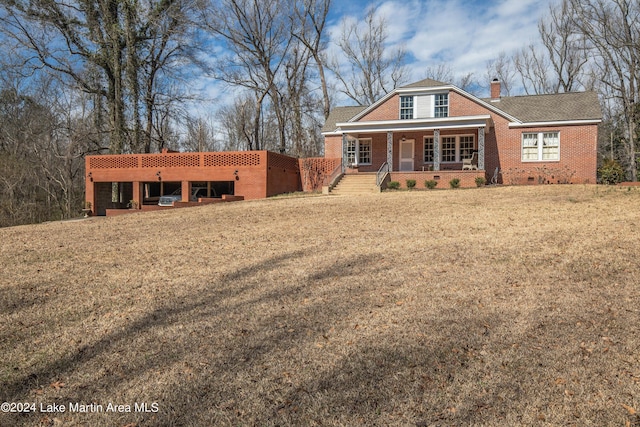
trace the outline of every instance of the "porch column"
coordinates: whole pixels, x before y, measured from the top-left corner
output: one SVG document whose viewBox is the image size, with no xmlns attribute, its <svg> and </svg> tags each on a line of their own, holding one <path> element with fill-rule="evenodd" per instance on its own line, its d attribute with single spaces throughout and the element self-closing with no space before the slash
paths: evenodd
<svg viewBox="0 0 640 427">
<path fill-rule="evenodd" d="M 394 170 L 393 169 L 393 133 L 391 132 L 387 132 L 387 160 L 386 160 L 390 171 Z"/>
<path fill-rule="evenodd" d="M 85 156 L 85 173 L 87 173 L 85 180 L 85 201 L 82 208 L 90 208 L 92 212 L 91 211 L 92 215 L 96 215 L 97 210 L 96 208 L 95 187 L 93 175 L 92 173 L 90 160 L 88 156 Z M 90 207 L 89 207 L 88 203 L 90 203 Z"/>
<path fill-rule="evenodd" d="M 347 134 L 343 133 L 342 138 L 342 173 L 345 173 L 347 165 Z"/>
<path fill-rule="evenodd" d="M 95 184 L 92 177 L 88 177 L 86 180 L 85 191 L 85 203 L 83 208 L 91 209 L 92 215 L 96 215 L 97 212 L 96 207 L 95 188 Z M 89 204 L 90 202 L 90 208 Z"/>
<path fill-rule="evenodd" d="M 182 181 L 181 184 L 181 188 L 182 202 L 189 202 L 190 200 L 191 186 L 191 182 L 189 181 Z"/>
<path fill-rule="evenodd" d="M 433 170 L 435 171 L 439 171 L 440 169 L 440 130 L 435 128 L 434 133 L 434 161 Z"/>
<path fill-rule="evenodd" d="M 478 170 L 485 170 L 485 128 L 481 126 L 478 130 Z"/>
<path fill-rule="evenodd" d="M 142 207 L 142 199 L 143 201 L 142 193 L 143 195 L 142 188 L 142 184 L 143 183 L 134 181 L 132 184 L 133 188 L 133 192 L 132 199 L 137 205 L 136 209 L 141 209 Z"/>
</svg>

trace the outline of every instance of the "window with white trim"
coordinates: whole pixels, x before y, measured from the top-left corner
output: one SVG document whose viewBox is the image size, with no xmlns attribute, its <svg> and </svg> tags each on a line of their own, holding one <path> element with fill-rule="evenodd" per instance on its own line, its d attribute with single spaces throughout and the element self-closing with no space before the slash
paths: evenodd
<svg viewBox="0 0 640 427">
<path fill-rule="evenodd" d="M 456 136 L 442 136 L 441 139 L 441 162 L 456 162 Z"/>
<path fill-rule="evenodd" d="M 356 161 L 357 155 L 356 157 L 357 149 L 357 140 L 347 140 L 346 155 L 347 164 L 351 165 L 357 163 Z"/>
<path fill-rule="evenodd" d="M 527 132 L 522 134 L 522 161 L 555 161 L 559 160 L 559 132 Z"/>
<path fill-rule="evenodd" d="M 435 94 L 434 113 L 434 117 L 439 118 L 444 117 L 448 117 L 448 93 Z"/>
<path fill-rule="evenodd" d="M 359 155 L 358 164 L 371 164 L 372 160 L 371 159 L 371 149 L 372 139 L 365 139 L 363 140 L 359 140 L 358 143 L 359 150 L 358 151 Z"/>
<path fill-rule="evenodd" d="M 434 138 L 432 137 L 425 137 L 424 140 L 424 162 L 422 163 L 430 163 L 434 162 Z"/>
<path fill-rule="evenodd" d="M 470 158 L 476 150 L 475 141 L 475 135 L 460 135 L 458 136 L 441 136 L 441 161 L 444 163 L 452 163 L 461 162 L 465 158 Z"/>
<path fill-rule="evenodd" d="M 372 141 L 369 137 L 368 139 L 351 139 L 347 140 L 347 148 L 346 152 L 347 156 L 347 163 L 351 165 L 370 165 L 371 163 Z"/>
<path fill-rule="evenodd" d="M 475 147 L 475 139 L 473 135 L 468 135 L 464 136 L 459 136 L 459 157 L 460 161 L 466 158 L 471 158 Z"/>
<path fill-rule="evenodd" d="M 404 120 L 405 119 L 414 119 L 414 96 L 400 96 L 400 119 Z"/>
</svg>

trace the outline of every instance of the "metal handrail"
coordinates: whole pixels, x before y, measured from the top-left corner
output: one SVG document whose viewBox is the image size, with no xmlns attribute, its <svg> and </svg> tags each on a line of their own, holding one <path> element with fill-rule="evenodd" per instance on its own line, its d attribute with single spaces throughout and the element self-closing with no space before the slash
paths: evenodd
<svg viewBox="0 0 640 427">
<path fill-rule="evenodd" d="M 338 179 L 342 176 L 343 172 L 343 168 L 342 163 L 340 165 L 336 167 L 332 173 L 332 174 L 325 178 L 323 185 L 333 187 L 336 183 Z"/>
<path fill-rule="evenodd" d="M 389 171 L 389 166 L 388 162 L 385 161 L 380 167 L 376 175 L 376 184 L 379 188 L 384 178 Z"/>
</svg>

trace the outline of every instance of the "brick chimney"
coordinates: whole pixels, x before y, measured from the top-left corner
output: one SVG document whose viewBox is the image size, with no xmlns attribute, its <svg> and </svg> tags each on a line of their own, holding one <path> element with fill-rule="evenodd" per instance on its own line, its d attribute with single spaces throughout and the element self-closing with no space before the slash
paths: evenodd
<svg viewBox="0 0 640 427">
<path fill-rule="evenodd" d="M 491 91 L 491 99 L 492 101 L 496 101 L 500 99 L 501 86 L 500 81 L 496 78 L 494 78 L 491 82 L 490 93 Z"/>
</svg>

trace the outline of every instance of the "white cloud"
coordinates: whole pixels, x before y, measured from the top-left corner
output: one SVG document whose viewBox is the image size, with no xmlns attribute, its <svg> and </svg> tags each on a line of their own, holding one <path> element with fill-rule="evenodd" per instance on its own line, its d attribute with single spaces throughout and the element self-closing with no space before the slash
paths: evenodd
<svg viewBox="0 0 640 427">
<path fill-rule="evenodd" d="M 495 59 L 502 51 L 510 55 L 528 44 L 539 42 L 537 26 L 539 19 L 547 13 L 550 4 L 557 4 L 559 0 L 420 0 L 407 1 L 389 0 L 375 4 L 377 14 L 384 16 L 388 24 L 389 40 L 392 45 L 404 45 L 407 50 L 414 57 L 412 79 L 417 80 L 423 78 L 426 68 L 444 63 L 450 66 L 455 74 L 462 75 L 472 72 L 481 84 L 486 77 L 486 65 L 488 60 Z M 356 21 L 362 18 L 367 8 L 367 4 L 360 2 L 359 8 L 352 3 L 344 15 Z M 331 35 L 336 36 L 335 30 Z"/>
</svg>

